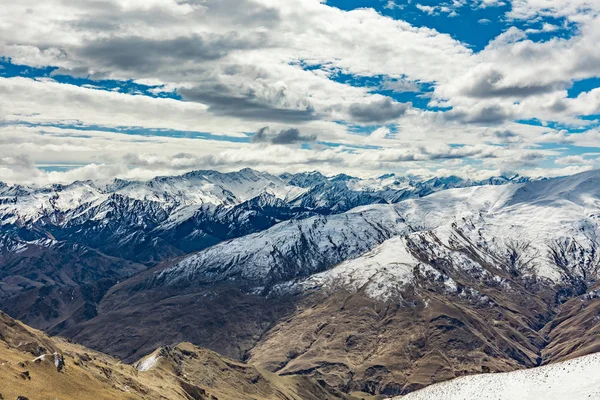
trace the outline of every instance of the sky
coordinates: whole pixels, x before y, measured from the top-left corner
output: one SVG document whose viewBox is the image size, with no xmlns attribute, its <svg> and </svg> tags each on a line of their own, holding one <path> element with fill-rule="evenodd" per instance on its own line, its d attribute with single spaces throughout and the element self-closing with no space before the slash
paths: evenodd
<svg viewBox="0 0 600 400">
<path fill-rule="evenodd" d="M 484 178 L 495 175 L 560 176 L 600 167 L 600 29 L 600 1 L 596 0 L 183 0 L 0 0 L 0 182 L 40 185 L 86 179 L 142 179 L 200 169 L 235 170 L 247 167 L 274 173 L 308 171 L 369 177 L 387 173 Z"/>
</svg>

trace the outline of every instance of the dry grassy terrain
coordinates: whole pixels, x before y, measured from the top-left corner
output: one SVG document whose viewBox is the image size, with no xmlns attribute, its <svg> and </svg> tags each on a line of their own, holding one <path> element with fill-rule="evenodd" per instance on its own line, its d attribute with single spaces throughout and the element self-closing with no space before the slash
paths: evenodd
<svg viewBox="0 0 600 400">
<path fill-rule="evenodd" d="M 7 399 L 27 398 L 31 400 L 59 399 L 63 400 L 142 399 L 183 399 L 204 400 L 239 399 L 292 400 L 351 399 L 355 398 L 324 387 L 309 377 L 301 376 L 279 376 L 246 364 L 223 357 L 214 352 L 186 343 L 158 349 L 134 365 L 123 364 L 117 359 L 58 338 L 52 338 L 17 321 L 0 312 L 0 398 Z"/>
</svg>

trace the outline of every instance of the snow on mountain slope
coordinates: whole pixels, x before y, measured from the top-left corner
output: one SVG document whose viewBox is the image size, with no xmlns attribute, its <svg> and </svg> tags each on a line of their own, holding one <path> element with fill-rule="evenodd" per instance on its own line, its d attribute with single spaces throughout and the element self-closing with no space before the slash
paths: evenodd
<svg viewBox="0 0 600 400">
<path fill-rule="evenodd" d="M 109 183 L 86 181 L 78 181 L 68 185 L 53 185 L 41 188 L 3 185 L 0 186 L 0 221 L 2 225 L 35 221 L 44 216 L 57 212 L 63 212 L 75 209 L 86 204 L 90 207 L 100 204 L 113 194 L 121 195 L 132 199 L 162 203 L 168 208 L 176 206 L 211 204 L 216 205 L 235 205 L 263 194 L 271 194 L 282 199 L 295 198 L 306 189 L 287 184 L 280 178 L 269 174 L 248 169 L 236 172 L 224 173 L 213 171 L 195 171 L 179 176 L 153 178 L 148 181 L 128 181 L 117 179 Z"/>
<path fill-rule="evenodd" d="M 352 211 L 342 214 L 330 216 L 321 216 L 300 220 L 294 220 L 283 222 L 267 230 L 225 242 L 188 257 L 171 268 L 163 271 L 153 278 L 152 285 L 204 283 L 235 279 L 250 284 L 261 286 L 284 280 L 303 276 L 321 271 L 349 258 L 357 257 L 392 236 L 407 232 L 408 228 L 392 206 L 381 205 Z"/>
<path fill-rule="evenodd" d="M 410 276 L 416 271 L 426 273 L 434 268 L 413 254 L 418 250 L 423 256 L 446 259 L 460 269 L 487 271 L 487 279 L 503 280 L 500 272 L 492 274 L 479 264 L 484 262 L 507 271 L 518 268 L 525 275 L 538 275 L 558 282 L 567 275 L 573 276 L 586 275 L 580 267 L 600 261 L 597 239 L 600 233 L 600 220 L 596 203 L 599 171 L 569 177 L 539 182 L 498 186 L 481 186 L 440 191 L 423 198 L 407 200 L 393 205 L 370 205 L 356 208 L 349 212 L 332 216 L 285 222 L 265 231 L 226 242 L 185 259 L 157 276 L 154 283 L 213 282 L 228 279 L 241 279 L 259 286 L 305 277 L 305 281 L 277 285 L 276 291 L 305 289 L 323 286 L 331 288 L 344 284 L 353 290 L 365 287 L 366 293 L 378 298 L 386 298 L 411 281 Z M 355 258 L 387 239 L 391 239 L 372 252 L 329 270 L 334 264 Z M 478 256 L 478 261 L 464 255 L 465 247 Z M 444 274 L 444 279 L 452 286 L 451 278 Z M 406 239 L 390 237 L 404 234 Z M 419 232 L 432 232 L 426 236 Z"/>
<path fill-rule="evenodd" d="M 207 203 L 218 205 L 222 204 L 229 205 L 240 203 L 265 193 L 272 194 L 279 198 L 284 199 L 296 196 L 304 191 L 303 189 L 287 184 L 280 178 L 267 173 L 255 171 L 250 169 L 244 169 L 237 172 L 223 173 L 208 170 L 194 171 L 180 176 L 166 177 L 158 177 L 145 182 L 131 182 L 121 185 L 117 192 L 137 199 L 158 201 L 188 205 L 193 204 L 203 204 Z"/>
<path fill-rule="evenodd" d="M 0 225 L 23 223 L 34 221 L 44 216 L 56 211 L 65 211 L 77 208 L 84 204 L 98 203 L 109 196 L 104 193 L 91 182 L 86 181 L 84 182 L 77 182 L 67 185 L 53 185 L 49 187 L 39 189 L 20 186 L 6 186 L 0 187 Z"/>
<path fill-rule="evenodd" d="M 600 354 L 596 353 L 567 361 L 530 369 L 504 373 L 485 374 L 458 378 L 451 381 L 433 385 L 407 395 L 395 398 L 395 400 L 514 400 L 518 399 L 529 400 L 587 400 L 600 398 Z"/>
<path fill-rule="evenodd" d="M 90 208 L 105 202 L 111 195 L 119 195 L 140 201 L 161 203 L 167 211 L 188 206 L 215 205 L 233 206 L 262 195 L 272 196 L 285 202 L 288 208 L 297 208 L 315 210 L 322 214 L 332 214 L 346 211 L 357 206 L 381 203 L 391 203 L 413 197 L 422 197 L 444 189 L 480 185 L 487 182 L 475 182 L 454 177 L 432 179 L 424 181 L 390 175 L 374 179 L 360 179 L 348 176 L 327 177 L 319 173 L 284 174 L 278 177 L 265 172 L 260 172 L 248 168 L 235 172 L 224 173 L 208 170 L 194 171 L 178 176 L 157 177 L 146 181 L 129 181 L 117 179 L 110 182 L 90 181 L 77 181 L 67 185 L 52 185 L 44 187 L 31 187 L 0 184 L 0 225 L 25 225 L 51 215 L 59 222 L 65 220 L 57 214 L 75 210 L 83 206 Z M 516 181 L 506 178 L 496 178 L 492 184 L 514 183 Z"/>
<path fill-rule="evenodd" d="M 344 287 L 353 291 L 363 290 L 369 296 L 384 300 L 398 293 L 403 287 L 414 284 L 416 277 L 433 271 L 452 288 L 452 278 L 435 264 L 442 259 L 458 271 L 462 270 L 479 275 L 484 279 L 504 282 L 512 274 L 543 277 L 559 284 L 563 283 L 582 288 L 594 282 L 598 277 L 600 230 L 600 172 L 594 171 L 566 178 L 506 186 L 486 186 L 447 190 L 423 198 L 404 201 L 392 206 L 410 228 L 405 236 L 392 238 L 360 257 L 340 264 L 333 269 L 310 276 L 299 282 L 289 282 L 276 286 L 277 291 L 304 291 L 319 288 L 332 289 Z"/>
<path fill-rule="evenodd" d="M 393 174 L 384 175 L 378 178 L 360 179 L 345 175 L 326 177 L 317 172 L 291 175 L 287 174 L 282 175 L 283 179 L 291 184 L 297 185 L 308 189 L 290 202 L 295 206 L 321 210 L 326 210 L 330 213 L 336 213 L 346 211 L 359 206 L 380 203 L 396 203 L 411 198 L 420 198 L 446 189 L 488 185 L 503 185 L 511 183 L 520 183 L 529 181 L 529 179 L 516 176 L 512 178 L 500 177 L 482 181 L 465 180 L 454 176 L 424 180 L 408 177 L 398 177 Z"/>
<path fill-rule="evenodd" d="M 289 291 L 291 287 L 301 291 L 324 288 L 331 290 L 342 288 L 357 291 L 364 287 L 367 295 L 384 300 L 396 293 L 406 284 L 413 281 L 413 270 L 418 262 L 407 250 L 403 237 L 395 237 L 386 241 L 358 258 L 345 261 L 334 268 L 330 270 L 315 274 L 299 282 L 290 282 L 279 285 L 275 290 L 282 291 Z"/>
</svg>

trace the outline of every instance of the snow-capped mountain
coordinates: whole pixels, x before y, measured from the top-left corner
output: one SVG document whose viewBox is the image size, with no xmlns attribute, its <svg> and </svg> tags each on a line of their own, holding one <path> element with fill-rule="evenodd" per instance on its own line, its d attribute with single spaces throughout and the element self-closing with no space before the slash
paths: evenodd
<svg viewBox="0 0 600 400">
<path fill-rule="evenodd" d="M 108 254 L 137 261 L 154 263 L 164 259 L 200 250 L 225 240 L 264 230 L 282 221 L 307 217 L 340 213 L 361 205 L 395 202 L 403 198 L 423 196 L 449 187 L 477 185 L 481 183 L 456 178 L 422 181 L 398 178 L 391 175 L 377 179 L 363 180 L 347 176 L 326 177 L 318 173 L 285 174 L 277 176 L 244 168 L 237 172 L 195 171 L 180 176 L 159 177 L 146 181 L 127 181 L 118 179 L 108 182 L 79 181 L 66 185 L 53 185 L 42 188 L 0 185 L 0 234 L 9 234 L 24 240 L 36 240 L 48 238 L 71 241 L 96 248 Z M 507 183 L 513 181 L 502 178 L 495 183 Z"/>
<path fill-rule="evenodd" d="M 455 285 L 443 270 L 449 267 L 477 275 L 482 279 L 504 282 L 518 275 L 544 278 L 556 284 L 563 284 L 577 291 L 584 291 L 599 278 L 600 255 L 599 251 L 600 219 L 600 174 L 595 171 L 576 176 L 512 186 L 485 186 L 440 192 L 422 199 L 405 201 L 391 206 L 415 233 L 393 238 L 358 259 L 348 261 L 331 270 L 314 275 L 300 283 L 293 284 L 303 288 L 337 286 L 345 281 L 347 288 L 362 289 L 376 297 L 386 297 L 396 293 L 399 286 L 414 283 L 418 275 L 434 271 L 450 285 Z M 444 268 L 439 268 L 435 261 L 444 259 Z"/>
<path fill-rule="evenodd" d="M 156 344 L 156 335 L 149 342 L 142 327 L 171 321 L 161 325 L 161 337 L 181 338 L 182 329 L 188 340 L 250 361 L 279 374 L 308 374 L 346 392 L 358 391 L 388 395 L 405 394 L 431 384 L 464 375 L 489 371 L 500 372 L 532 367 L 591 352 L 599 346 L 600 308 L 598 235 L 600 231 L 600 170 L 569 177 L 499 186 L 490 185 L 442 190 L 430 195 L 389 204 L 370 204 L 342 213 L 284 221 L 262 231 L 226 241 L 202 251 L 170 261 L 114 287 L 101 302 L 99 317 L 64 333 L 87 343 L 120 352 L 112 343 L 129 343 L 137 349 Z M 134 316 L 139 328 L 131 328 L 127 335 L 118 333 L 114 321 L 126 314 Z"/>
<path fill-rule="evenodd" d="M 45 216 L 76 209 L 83 205 L 90 207 L 104 202 L 114 194 L 136 200 L 161 204 L 167 209 L 185 206 L 214 205 L 233 206 L 263 195 L 271 195 L 292 207 L 318 208 L 327 214 L 348 210 L 358 205 L 397 201 L 401 198 L 412 197 L 422 197 L 439 190 L 488 184 L 498 185 L 521 182 L 527 178 L 494 178 L 487 181 L 464 180 L 456 177 L 438 178 L 423 181 L 390 175 L 374 179 L 362 179 L 345 176 L 326 177 L 317 172 L 311 173 L 287 174 L 276 176 L 246 168 L 237 172 L 225 173 L 214 171 L 195 171 L 178 176 L 157 177 L 147 181 L 129 181 L 118 179 L 107 183 L 90 181 L 79 181 L 66 185 L 57 184 L 44 187 L 32 187 L 0 184 L 0 220 L 3 225 L 32 223 Z"/>
<path fill-rule="evenodd" d="M 453 177 L 424 180 L 386 175 L 372 179 L 359 179 L 344 175 L 328 177 L 318 173 L 271 175 L 249 170 L 223 174 L 207 170 L 146 181 L 83 182 L 40 188 L 0 186 L 0 244 L 9 273 L 1 280 L 0 305 L 27 322 L 133 362 L 158 347 L 186 340 L 282 375 L 307 375 L 340 392 L 395 396 L 464 375 L 530 368 L 591 353 L 600 347 L 600 257 L 600 170 L 567 177 L 535 181 L 517 176 L 476 182 Z"/>
<path fill-rule="evenodd" d="M 437 384 L 395 399 L 400 400 L 513 400 L 517 399 L 538 400 L 583 400 L 600 398 L 600 353 L 594 354 L 551 365 L 524 370 L 505 373 L 487 374 L 458 378 L 449 382 Z"/>
<path fill-rule="evenodd" d="M 155 279 L 166 284 L 173 282 L 209 282 L 236 279 L 259 286 L 269 286 L 277 281 L 311 275 L 304 282 L 284 284 L 299 287 L 328 287 L 330 282 L 347 282 L 353 289 L 362 288 L 385 297 L 391 295 L 395 286 L 408 283 L 419 268 L 436 270 L 426 260 L 444 259 L 458 269 L 476 269 L 487 278 L 501 280 L 501 276 L 488 270 L 480 264 L 488 263 L 501 272 L 544 278 L 558 284 L 571 278 L 573 285 L 580 285 L 579 279 L 592 279 L 587 270 L 600 262 L 600 255 L 597 250 L 600 231 L 600 174 L 596 171 L 575 176 L 516 185 L 482 186 L 441 191 L 423 198 L 408 200 L 394 204 L 384 204 L 359 207 L 345 213 L 284 222 L 259 233 L 228 241 L 180 261 L 177 265 L 160 273 Z M 328 268 L 344 260 L 353 259 L 381 243 L 380 247 L 357 259 L 348 261 L 329 271 Z M 465 255 L 465 248 L 474 253 L 472 257 Z"/>
<path fill-rule="evenodd" d="M 150 285 L 206 284 L 234 279 L 246 285 L 268 286 L 274 283 L 307 275 L 324 270 L 346 259 L 356 257 L 390 237 L 407 232 L 409 228 L 391 206 L 373 207 L 331 216 L 318 216 L 305 219 L 282 222 L 267 230 L 222 243 L 183 260 L 171 268 L 163 271 L 151 279 Z"/>
</svg>

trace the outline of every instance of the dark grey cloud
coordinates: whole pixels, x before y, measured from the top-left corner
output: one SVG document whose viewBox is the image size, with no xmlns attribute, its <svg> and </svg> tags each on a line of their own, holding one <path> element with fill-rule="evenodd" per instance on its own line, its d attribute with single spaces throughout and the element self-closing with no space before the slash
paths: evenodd
<svg viewBox="0 0 600 400">
<path fill-rule="evenodd" d="M 349 106 L 349 112 L 354 121 L 365 123 L 384 123 L 400 117 L 406 112 L 410 105 L 409 103 L 400 103 L 393 101 L 391 98 L 387 97 L 386 98 L 368 103 L 354 103 Z"/>
<path fill-rule="evenodd" d="M 269 127 L 263 127 L 255 133 L 251 140 L 254 143 L 268 143 L 278 145 L 286 145 L 313 142 L 317 139 L 316 135 L 302 135 L 298 128 L 291 128 L 282 130 L 274 133 L 270 131 Z"/>
<path fill-rule="evenodd" d="M 424 146 L 421 146 L 410 149 L 405 149 L 401 151 L 393 151 L 381 153 L 377 157 L 379 162 L 408 162 L 431 161 L 447 160 L 471 158 L 484 159 L 497 158 L 496 149 L 492 148 L 468 146 L 452 147 L 433 149 L 428 148 Z"/>
<path fill-rule="evenodd" d="M 511 118 L 511 116 L 505 109 L 500 106 L 492 105 L 480 109 L 471 114 L 467 116 L 466 122 L 478 124 L 497 124 Z"/>
<path fill-rule="evenodd" d="M 241 36 L 234 32 L 224 34 L 211 34 L 184 36 L 162 40 L 145 38 L 140 36 L 115 36 L 86 42 L 78 48 L 72 51 L 77 59 L 84 65 L 93 65 L 95 69 L 102 68 L 113 71 L 114 70 L 126 71 L 141 74 L 155 74 L 165 68 L 169 68 L 175 65 L 184 65 L 191 62 L 198 63 L 216 60 L 224 57 L 232 51 L 268 47 L 268 38 L 266 33 L 256 32 L 251 35 Z"/>
<path fill-rule="evenodd" d="M 280 12 L 275 8 L 260 4 L 252 0 L 180 0 L 176 3 L 192 7 L 185 14 L 179 15 L 167 13 L 159 6 L 150 5 L 144 10 L 137 9 L 133 11 L 127 10 L 116 2 L 100 0 L 87 0 L 84 5 L 80 0 L 62 0 L 72 7 L 82 9 L 80 19 L 68 22 L 74 29 L 104 32 L 117 30 L 133 23 L 145 24 L 158 27 L 163 27 L 175 24 L 202 24 L 206 25 L 207 21 L 212 24 L 225 26 L 236 25 L 247 27 L 273 28 L 281 22 Z"/>
<path fill-rule="evenodd" d="M 503 139 L 508 140 L 513 139 L 519 137 L 519 135 L 509 130 L 503 130 L 501 131 L 496 131 L 494 132 L 494 136 L 499 139 Z"/>
<path fill-rule="evenodd" d="M 478 137 L 486 141 L 490 141 L 493 143 L 506 145 L 510 146 L 512 145 L 516 145 L 523 142 L 523 137 L 519 134 L 511 130 L 507 129 L 497 130 L 493 131 L 487 130 L 479 134 Z"/>
<path fill-rule="evenodd" d="M 211 18 L 226 18 L 227 22 L 248 26 L 252 26 L 273 27 L 281 21 L 281 16 L 279 10 L 256 2 L 251 0 L 181 0 L 177 3 L 196 6 L 201 8 L 202 12 Z"/>
<path fill-rule="evenodd" d="M 509 120 L 514 116 L 506 109 L 498 105 L 489 105 L 471 110 L 460 110 L 454 109 L 443 113 L 442 116 L 447 121 L 454 121 L 462 123 L 468 123 L 484 125 L 497 125 Z"/>
<path fill-rule="evenodd" d="M 177 90 L 183 100 L 203 103 L 208 106 L 208 111 L 216 115 L 229 116 L 253 120 L 298 123 L 309 121 L 317 118 L 315 111 L 311 104 L 298 104 L 296 108 L 283 108 L 278 105 L 286 102 L 281 100 L 287 97 L 286 92 L 282 90 L 267 97 L 258 95 L 255 89 L 249 88 L 242 89 L 228 86 L 220 83 L 208 84 L 193 88 Z"/>
<path fill-rule="evenodd" d="M 164 40 L 144 38 L 139 36 L 113 37 L 86 42 L 75 52 L 77 57 L 92 63 L 93 65 L 140 73 L 150 73 L 159 70 L 162 66 L 175 63 L 184 64 L 192 61 L 196 63 L 220 59 L 232 51 L 242 49 L 260 48 L 268 46 L 268 39 L 266 33 L 256 33 L 242 37 L 234 32 L 226 34 L 212 34 L 184 36 Z"/>
<path fill-rule="evenodd" d="M 531 168 L 539 166 L 539 163 L 547 159 L 547 156 L 540 152 L 531 151 L 520 154 L 517 158 L 512 161 L 511 165 L 516 168 L 517 167 L 527 167 Z"/>
<path fill-rule="evenodd" d="M 485 73 L 478 75 L 469 85 L 469 87 L 464 90 L 463 94 L 470 97 L 479 98 L 509 97 L 512 98 L 523 98 L 553 92 L 559 90 L 567 89 L 569 82 L 542 82 L 544 83 L 533 82 L 508 85 L 503 84 L 504 76 L 501 72 L 494 70 L 490 70 Z"/>
<path fill-rule="evenodd" d="M 525 162 L 535 161 L 538 160 L 542 160 L 546 158 L 542 153 L 536 152 L 528 152 L 521 155 L 520 154 L 519 160 Z"/>
</svg>

